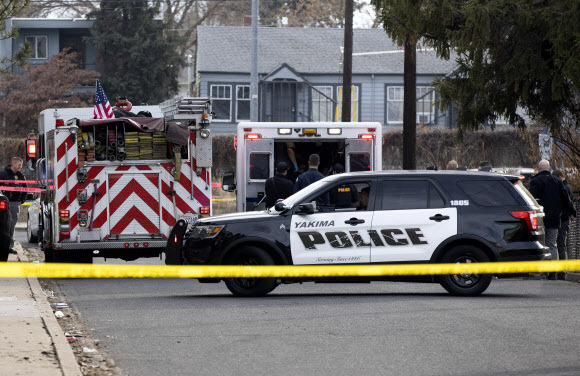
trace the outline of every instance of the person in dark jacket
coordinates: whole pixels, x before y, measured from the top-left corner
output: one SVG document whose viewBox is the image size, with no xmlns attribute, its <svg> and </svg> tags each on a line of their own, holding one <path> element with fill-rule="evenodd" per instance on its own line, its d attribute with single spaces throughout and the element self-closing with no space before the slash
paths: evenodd
<svg viewBox="0 0 580 376">
<path fill-rule="evenodd" d="M 277 163 L 276 169 L 275 176 L 272 177 L 266 180 L 265 184 L 266 204 L 267 209 L 274 206 L 277 200 L 286 198 L 293 194 L 294 184 L 287 178 L 288 164 L 284 162 Z"/>
<path fill-rule="evenodd" d="M 569 228 L 569 223 L 571 219 L 574 219 L 577 214 L 576 211 L 572 212 L 563 207 L 561 218 L 561 223 L 558 231 L 557 244 L 559 260 L 567 260 L 567 254 L 566 241 Z M 553 176 L 561 180 L 571 200 L 572 198 L 572 191 L 570 186 L 561 170 L 556 170 L 552 172 Z M 560 271 L 557 275 L 557 279 L 565 280 L 565 273 Z"/>
<path fill-rule="evenodd" d="M 550 170 L 550 163 L 546 160 L 541 160 L 538 165 L 538 174 L 530 181 L 530 192 L 544 208 L 545 214 L 544 220 L 546 244 L 549 246 L 552 257 L 552 260 L 558 260 L 558 251 L 557 242 L 558 232 L 561 222 L 561 217 L 563 210 L 570 210 L 571 213 L 575 213 L 571 200 L 561 180 L 551 175 Z M 549 279 L 555 279 L 555 274 L 550 272 Z"/>
<path fill-rule="evenodd" d="M 10 253 L 16 254 L 13 248 L 14 244 L 14 231 L 18 218 L 19 208 L 26 198 L 26 192 L 5 191 L 4 194 L 9 200 L 11 217 L 10 240 Z M 0 171 L 0 180 L 13 180 L 11 181 L 26 180 L 20 170 L 22 169 L 23 161 L 21 158 L 13 157 L 10 165 L 6 166 L 4 170 Z M 26 187 L 26 184 L 10 183 L 0 183 L 3 185 L 13 187 Z"/>
<path fill-rule="evenodd" d="M 359 199 L 359 195 L 356 187 L 350 184 L 343 184 L 330 191 L 330 202 L 337 208 L 352 208 L 356 204 Z M 332 171 L 332 175 L 343 173 L 346 171 L 340 162 L 333 165 Z"/>
<path fill-rule="evenodd" d="M 324 178 L 324 176 L 318 171 L 318 167 L 320 163 L 320 157 L 316 154 L 310 154 L 308 163 L 309 165 L 309 170 L 298 176 L 294 188 L 294 193 L 295 193 L 315 182 Z M 329 194 L 324 194 L 319 198 L 318 203 L 324 205 L 329 205 Z"/>
</svg>

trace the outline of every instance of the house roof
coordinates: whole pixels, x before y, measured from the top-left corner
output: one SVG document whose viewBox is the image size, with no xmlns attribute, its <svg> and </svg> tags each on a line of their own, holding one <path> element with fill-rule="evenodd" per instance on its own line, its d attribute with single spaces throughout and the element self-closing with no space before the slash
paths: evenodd
<svg viewBox="0 0 580 376">
<path fill-rule="evenodd" d="M 78 29 L 90 29 L 94 23 L 94 20 L 89 20 L 85 18 L 13 18 L 12 21 L 14 26 L 23 29 L 69 29 L 73 28 Z"/>
<path fill-rule="evenodd" d="M 341 49 L 344 37 L 344 29 L 328 28 L 296 28 L 286 27 L 282 28 L 260 27 L 258 33 L 258 72 L 267 75 L 286 63 L 302 74 L 338 74 L 341 69 Z M 197 69 L 201 72 L 250 73 L 251 69 L 251 27 L 201 26 L 197 28 L 197 53 L 198 65 Z M 353 35 L 353 74 L 403 74 L 403 64 L 404 56 L 403 49 L 396 46 L 383 29 L 355 29 Z M 434 51 L 417 52 L 417 74 L 447 74 L 456 67 L 454 56 L 448 61 L 438 58 Z M 389 53 L 362 55 L 355 55 L 362 52 L 382 52 L 385 51 L 394 51 Z"/>
</svg>

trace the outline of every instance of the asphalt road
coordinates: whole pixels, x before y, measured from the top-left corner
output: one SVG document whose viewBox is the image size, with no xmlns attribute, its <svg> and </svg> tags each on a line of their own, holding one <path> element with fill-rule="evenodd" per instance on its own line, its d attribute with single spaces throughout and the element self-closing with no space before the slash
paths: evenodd
<svg viewBox="0 0 580 376">
<path fill-rule="evenodd" d="M 580 337 L 579 328 L 580 284 L 562 281 L 494 280 L 485 294 L 476 298 L 450 297 L 439 285 L 399 283 L 347 284 L 308 284 L 280 286 L 265 298 L 237 298 L 232 296 L 223 284 L 203 284 L 190 280 L 168 279 L 82 280 L 60 280 L 61 287 L 101 345 L 126 374 L 133 375 L 188 374 L 203 375 L 468 375 L 472 376 L 497 375 L 580 375 Z M 140 263 L 160 263 L 159 259 L 147 259 Z"/>
</svg>

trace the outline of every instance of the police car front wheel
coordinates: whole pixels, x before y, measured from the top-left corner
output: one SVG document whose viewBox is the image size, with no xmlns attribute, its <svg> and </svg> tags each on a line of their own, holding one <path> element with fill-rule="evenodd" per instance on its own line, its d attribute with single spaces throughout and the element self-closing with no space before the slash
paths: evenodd
<svg viewBox="0 0 580 376">
<path fill-rule="evenodd" d="M 452 275 L 443 275 L 438 278 L 440 283 L 451 295 L 466 296 L 477 296 L 484 292 L 488 287 L 492 279 L 492 275 L 486 274 L 456 274 Z M 490 262 L 489 257 L 479 248 L 469 245 L 461 245 L 452 248 L 445 253 L 440 261 L 443 263 L 462 263 L 485 262 Z"/>
<path fill-rule="evenodd" d="M 275 289 L 277 285 L 276 278 L 225 278 L 224 280 L 227 287 L 233 294 L 237 296 L 248 297 L 263 296 Z M 230 257 L 227 258 L 226 264 L 233 265 L 275 265 L 274 258 L 263 249 L 253 246 L 245 246 L 234 250 Z"/>
</svg>

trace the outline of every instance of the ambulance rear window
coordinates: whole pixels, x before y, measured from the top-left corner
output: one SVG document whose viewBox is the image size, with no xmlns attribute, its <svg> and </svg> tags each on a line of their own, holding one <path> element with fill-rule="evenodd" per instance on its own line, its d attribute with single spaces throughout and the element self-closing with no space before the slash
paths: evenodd
<svg viewBox="0 0 580 376">
<path fill-rule="evenodd" d="M 268 179 L 269 175 L 270 167 L 270 153 L 250 153 L 249 158 L 249 180 L 263 180 Z"/>
<path fill-rule="evenodd" d="M 370 153 L 349 153 L 350 163 L 350 172 L 365 171 L 371 171 Z"/>
</svg>

